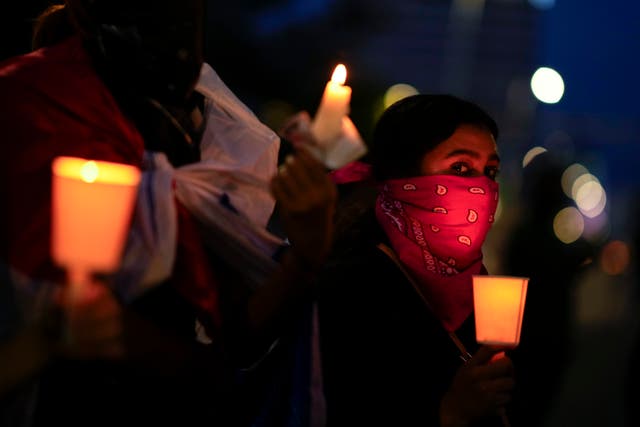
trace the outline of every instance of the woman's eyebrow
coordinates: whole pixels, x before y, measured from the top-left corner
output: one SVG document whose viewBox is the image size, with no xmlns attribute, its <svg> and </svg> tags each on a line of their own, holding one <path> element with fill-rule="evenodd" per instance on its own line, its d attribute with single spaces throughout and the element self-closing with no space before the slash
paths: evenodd
<svg viewBox="0 0 640 427">
<path fill-rule="evenodd" d="M 455 149 L 447 154 L 445 158 L 446 159 L 460 155 L 465 155 L 477 159 L 481 158 L 481 154 L 476 151 L 469 149 Z M 495 160 L 499 162 L 500 158 L 497 153 L 494 153 L 489 156 L 489 160 Z"/>
</svg>

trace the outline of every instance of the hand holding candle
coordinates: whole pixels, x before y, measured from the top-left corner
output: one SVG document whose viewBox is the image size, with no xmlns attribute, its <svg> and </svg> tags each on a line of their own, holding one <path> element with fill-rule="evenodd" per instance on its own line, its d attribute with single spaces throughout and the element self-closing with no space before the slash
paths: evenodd
<svg viewBox="0 0 640 427">
<path fill-rule="evenodd" d="M 476 339 L 478 343 L 506 349 L 512 349 L 518 346 L 520 339 L 521 328 L 525 305 L 529 278 L 517 277 L 481 275 L 473 275 L 474 308 L 476 327 Z M 500 406 L 497 411 L 505 427 L 510 425 L 504 406 Z M 504 351 L 500 351 L 491 357 L 492 364 L 500 364 L 505 356 Z"/>
</svg>

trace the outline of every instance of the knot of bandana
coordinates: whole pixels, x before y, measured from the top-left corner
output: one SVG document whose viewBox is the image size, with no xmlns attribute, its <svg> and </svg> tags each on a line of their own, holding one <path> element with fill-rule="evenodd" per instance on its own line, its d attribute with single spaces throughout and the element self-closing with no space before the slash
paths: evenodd
<svg viewBox="0 0 640 427">
<path fill-rule="evenodd" d="M 376 217 L 389 239 L 400 260 L 412 274 L 430 303 L 435 314 L 449 332 L 457 329 L 473 310 L 471 275 L 482 272 L 482 245 L 493 222 L 498 200 L 498 184 L 486 177 L 463 177 L 448 175 L 432 175 L 384 181 L 376 203 Z"/>
</svg>

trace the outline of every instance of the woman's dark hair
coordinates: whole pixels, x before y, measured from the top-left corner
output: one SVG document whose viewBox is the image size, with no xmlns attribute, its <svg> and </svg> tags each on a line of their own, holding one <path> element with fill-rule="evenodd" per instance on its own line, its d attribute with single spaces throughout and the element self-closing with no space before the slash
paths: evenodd
<svg viewBox="0 0 640 427">
<path fill-rule="evenodd" d="M 403 99 L 390 106 L 382 115 L 377 123 L 370 148 L 370 158 L 374 178 L 379 181 L 420 175 L 421 161 L 425 154 L 450 137 L 460 125 L 469 125 L 488 130 L 497 140 L 498 128 L 496 123 L 485 111 L 475 104 L 451 95 L 437 94 L 418 94 Z"/>
</svg>

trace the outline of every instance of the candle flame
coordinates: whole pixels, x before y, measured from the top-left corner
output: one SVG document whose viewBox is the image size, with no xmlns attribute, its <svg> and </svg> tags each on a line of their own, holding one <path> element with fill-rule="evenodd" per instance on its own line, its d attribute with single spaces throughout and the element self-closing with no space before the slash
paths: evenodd
<svg viewBox="0 0 640 427">
<path fill-rule="evenodd" d="M 95 160 L 90 160 L 82 158 L 61 156 L 53 160 L 52 167 L 52 171 L 55 176 L 81 181 L 88 183 L 99 183 L 130 186 L 137 186 L 140 179 L 140 171 L 137 167 L 125 164 Z"/>
<path fill-rule="evenodd" d="M 99 170 L 98 166 L 95 161 L 87 161 L 81 168 L 80 172 L 82 180 L 88 183 L 92 183 L 95 182 L 99 174 Z"/>
<path fill-rule="evenodd" d="M 334 70 L 333 75 L 332 73 L 331 81 L 337 84 L 343 85 L 346 81 L 347 73 L 346 67 L 342 64 L 338 64 Z"/>
</svg>

